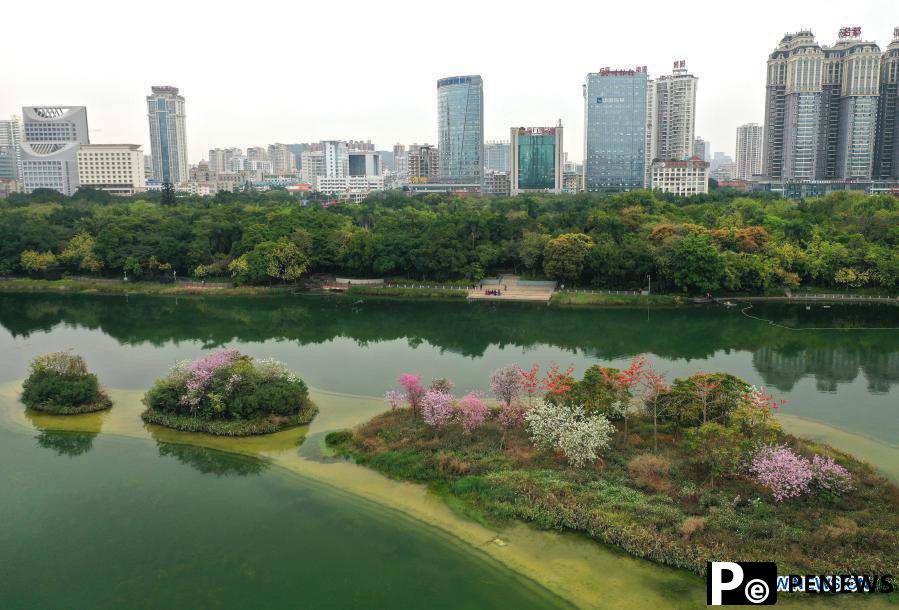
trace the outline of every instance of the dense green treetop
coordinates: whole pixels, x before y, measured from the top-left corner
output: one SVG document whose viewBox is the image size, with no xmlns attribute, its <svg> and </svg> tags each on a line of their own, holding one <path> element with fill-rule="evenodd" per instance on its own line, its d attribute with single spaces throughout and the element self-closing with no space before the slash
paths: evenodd
<svg viewBox="0 0 899 610">
<path fill-rule="evenodd" d="M 845 192 L 799 201 L 726 190 L 685 199 L 642 190 L 614 195 L 593 194 L 463 198 L 447 195 L 407 196 L 397 191 L 378 192 L 362 203 L 330 205 L 314 200 L 300 200 L 280 190 L 258 193 L 222 193 L 212 198 L 178 197 L 174 204 L 163 204 L 158 193 L 119 199 L 84 188 L 70 198 L 42 190 L 29 195 L 14 194 L 0 203 L 0 273 L 51 277 L 65 273 L 150 279 L 168 277 L 231 278 L 240 283 L 291 283 L 310 273 L 405 277 L 434 280 L 483 277 L 505 270 L 596 288 L 631 289 L 645 286 L 650 274 L 655 288 L 674 291 L 763 291 L 805 285 L 852 288 L 869 286 L 894 289 L 899 275 L 899 199 Z"/>
</svg>

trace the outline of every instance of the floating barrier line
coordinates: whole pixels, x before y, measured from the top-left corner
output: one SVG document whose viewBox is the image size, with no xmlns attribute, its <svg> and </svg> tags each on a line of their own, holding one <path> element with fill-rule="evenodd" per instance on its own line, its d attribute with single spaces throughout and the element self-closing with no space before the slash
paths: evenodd
<svg viewBox="0 0 899 610">
<path fill-rule="evenodd" d="M 792 331 L 813 330 L 855 331 L 860 330 L 881 330 L 894 331 L 899 330 L 899 327 L 853 327 L 849 328 L 845 327 L 791 327 L 763 318 L 747 313 L 749 309 L 753 308 L 753 304 L 741 309 L 741 313 L 745 316 L 759 321 L 768 323 L 770 325 Z"/>
</svg>

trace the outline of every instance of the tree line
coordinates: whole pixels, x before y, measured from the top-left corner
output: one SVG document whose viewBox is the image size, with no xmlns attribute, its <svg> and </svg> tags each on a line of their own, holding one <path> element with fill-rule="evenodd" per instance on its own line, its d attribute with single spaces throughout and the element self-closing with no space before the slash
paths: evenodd
<svg viewBox="0 0 899 610">
<path fill-rule="evenodd" d="M 364 202 L 333 205 L 320 199 L 301 199 L 282 190 L 247 193 L 221 193 L 213 198 L 181 197 L 168 204 L 155 192 L 122 199 L 85 188 L 69 198 L 52 191 L 12 195 L 0 203 L 0 275 L 58 276 L 70 274 L 157 280 L 174 277 L 223 278 L 246 284 L 292 283 L 313 273 L 442 281 L 456 279 L 476 280 L 503 271 L 515 271 L 527 277 L 556 279 L 571 286 L 616 289 L 644 288 L 651 276 L 653 290 L 684 292 L 735 291 L 756 293 L 800 286 L 895 289 L 899 271 L 899 203 L 894 196 L 842 192 L 805 200 L 785 200 L 769 194 L 749 194 L 726 190 L 686 198 L 645 191 L 616 194 L 526 195 L 511 197 L 407 196 L 394 190 L 373 194 Z"/>
</svg>

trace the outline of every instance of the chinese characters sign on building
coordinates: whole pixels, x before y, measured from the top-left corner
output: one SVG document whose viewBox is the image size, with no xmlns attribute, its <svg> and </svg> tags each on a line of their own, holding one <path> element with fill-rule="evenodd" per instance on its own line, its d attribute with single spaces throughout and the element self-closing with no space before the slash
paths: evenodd
<svg viewBox="0 0 899 610">
<path fill-rule="evenodd" d="M 840 39 L 854 37 L 861 37 L 861 27 L 857 26 L 846 26 L 840 28 L 838 35 Z"/>
</svg>

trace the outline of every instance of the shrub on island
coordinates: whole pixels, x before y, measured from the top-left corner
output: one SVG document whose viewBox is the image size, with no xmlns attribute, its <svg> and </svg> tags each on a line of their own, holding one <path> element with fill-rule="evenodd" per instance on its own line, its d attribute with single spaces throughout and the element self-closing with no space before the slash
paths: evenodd
<svg viewBox="0 0 899 610">
<path fill-rule="evenodd" d="M 222 349 L 191 362 L 178 363 L 165 377 L 158 379 L 142 400 L 147 408 L 142 415 L 144 421 L 184 431 L 206 433 L 225 436 L 243 436 L 272 433 L 286 428 L 310 423 L 318 410 L 309 398 L 307 385 L 293 372 L 277 361 L 267 359 L 257 361 L 233 349 Z"/>
<path fill-rule="evenodd" d="M 93 412 L 110 408 L 113 404 L 99 384 L 96 375 L 90 373 L 83 358 L 65 351 L 60 351 L 36 357 L 31 361 L 29 375 L 23 384 L 22 402 L 31 409 L 59 415 L 69 415 Z"/>
</svg>

